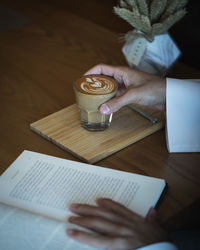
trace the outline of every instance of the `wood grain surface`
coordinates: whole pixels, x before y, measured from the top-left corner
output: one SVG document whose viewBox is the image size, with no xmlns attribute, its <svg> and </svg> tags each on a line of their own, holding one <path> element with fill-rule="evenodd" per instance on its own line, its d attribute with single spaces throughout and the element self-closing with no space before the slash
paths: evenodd
<svg viewBox="0 0 200 250">
<path fill-rule="evenodd" d="M 115 17 L 113 13 L 107 10 L 110 5 L 110 1 L 103 1 L 94 0 L 90 8 L 90 0 L 85 0 L 87 8 L 79 9 L 79 0 L 69 7 L 67 3 L 59 6 L 59 2 L 49 1 L 2 0 L 1 4 L 15 11 L 31 21 L 21 26 L 0 33 L 0 136 L 1 140 L 0 153 L 0 174 L 6 169 L 24 149 L 30 150 L 72 160 L 78 160 L 73 155 L 61 149 L 30 130 L 30 124 L 73 104 L 75 100 L 71 84 L 93 65 L 100 63 L 106 63 L 116 65 L 127 65 L 121 51 L 122 44 L 118 43 L 119 33 L 126 32 L 123 21 Z M 168 184 L 167 192 L 158 208 L 158 213 L 162 223 L 200 197 L 200 153 L 186 154 L 168 154 L 165 138 L 165 130 L 163 129 L 98 162 L 100 166 L 157 177 L 165 179 Z M 182 78 L 200 78 L 200 72 L 181 64 L 177 63 L 171 76 Z"/>
<path fill-rule="evenodd" d="M 162 112 L 145 109 L 146 113 L 158 118 L 158 122 L 154 124 L 139 114 L 128 107 L 121 108 L 121 110 L 114 114 L 111 126 L 110 128 L 104 131 L 96 132 L 91 132 L 81 127 L 79 112 L 76 103 L 59 111 L 31 124 L 30 128 L 35 132 L 67 151 L 71 153 L 82 160 L 92 164 L 97 162 L 140 140 L 164 127 L 164 116 Z"/>
</svg>

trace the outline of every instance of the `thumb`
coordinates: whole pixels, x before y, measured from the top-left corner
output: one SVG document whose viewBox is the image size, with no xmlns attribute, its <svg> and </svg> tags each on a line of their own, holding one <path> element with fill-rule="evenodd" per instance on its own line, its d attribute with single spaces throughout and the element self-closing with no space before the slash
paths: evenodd
<svg viewBox="0 0 200 250">
<path fill-rule="evenodd" d="M 101 105 L 99 109 L 99 111 L 103 114 L 107 115 L 113 113 L 117 111 L 122 107 L 135 101 L 136 101 L 136 92 L 135 94 L 133 90 L 131 92 L 130 90 L 126 92 L 123 95 L 117 96 L 111 99 L 107 102 Z"/>
<path fill-rule="evenodd" d="M 110 114 L 117 111 L 123 106 L 127 104 L 128 103 L 125 103 L 121 95 L 120 97 L 116 97 L 101 105 L 99 110 L 101 110 L 99 111 L 103 114 Z"/>
</svg>

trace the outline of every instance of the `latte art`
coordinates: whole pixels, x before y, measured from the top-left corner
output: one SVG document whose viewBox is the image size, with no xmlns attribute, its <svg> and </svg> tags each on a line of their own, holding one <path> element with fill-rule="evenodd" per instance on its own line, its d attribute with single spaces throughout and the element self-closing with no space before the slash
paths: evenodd
<svg viewBox="0 0 200 250">
<path fill-rule="evenodd" d="M 116 84 L 112 81 L 108 79 L 101 77 L 98 76 L 94 77 L 90 77 L 92 76 L 84 78 L 80 84 L 80 87 L 83 92 L 90 94 L 98 94 L 98 95 L 111 93 L 116 87 Z"/>
</svg>

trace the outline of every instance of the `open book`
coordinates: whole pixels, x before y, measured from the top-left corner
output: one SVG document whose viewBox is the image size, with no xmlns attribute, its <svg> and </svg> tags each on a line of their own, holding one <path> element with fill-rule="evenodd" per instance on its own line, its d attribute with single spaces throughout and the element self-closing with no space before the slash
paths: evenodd
<svg viewBox="0 0 200 250">
<path fill-rule="evenodd" d="M 94 200 L 98 197 L 105 197 L 110 198 L 123 204 L 130 209 L 143 216 L 145 216 L 150 208 L 155 206 L 165 186 L 165 180 L 105 168 L 67 160 L 29 151 L 24 151 L 2 175 L 0 178 L 0 249 L 3 250 L 61 250 L 68 249 L 72 250 L 85 249 L 93 249 L 93 248 L 76 242 L 68 238 L 65 231 L 69 227 L 75 227 L 67 222 L 67 218 L 70 214 L 68 207 L 69 203 L 76 202 L 94 204 Z"/>
</svg>

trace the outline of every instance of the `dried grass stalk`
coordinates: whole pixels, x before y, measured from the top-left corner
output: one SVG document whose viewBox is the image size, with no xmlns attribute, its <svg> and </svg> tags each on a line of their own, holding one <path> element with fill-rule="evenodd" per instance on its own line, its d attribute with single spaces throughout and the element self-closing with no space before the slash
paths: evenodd
<svg viewBox="0 0 200 250">
<path fill-rule="evenodd" d="M 186 10 L 184 8 L 188 1 L 189 0 L 119 0 L 120 7 L 114 7 L 114 13 L 126 21 L 137 30 L 143 32 L 146 37 L 150 37 L 152 40 L 152 35 L 160 34 L 166 32 L 170 28 L 186 14 Z"/>
</svg>

